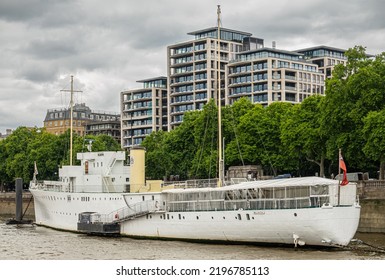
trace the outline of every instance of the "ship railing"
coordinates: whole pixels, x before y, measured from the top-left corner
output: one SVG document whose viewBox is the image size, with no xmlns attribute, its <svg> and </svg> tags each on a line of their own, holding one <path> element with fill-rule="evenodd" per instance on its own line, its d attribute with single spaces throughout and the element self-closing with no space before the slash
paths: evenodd
<svg viewBox="0 0 385 280">
<path fill-rule="evenodd" d="M 209 187 L 213 188 L 218 186 L 218 179 L 214 178 L 212 179 L 198 179 L 194 180 L 178 181 L 166 181 L 163 183 L 163 187 L 172 186 L 175 188 L 204 188 Z"/>
<path fill-rule="evenodd" d="M 64 192 L 68 192 L 69 190 L 69 183 L 54 181 L 49 181 L 45 180 L 43 181 L 36 181 L 33 188 L 40 190 L 49 191 Z"/>
<path fill-rule="evenodd" d="M 220 211 L 241 210 L 239 209 L 248 210 L 287 209 L 312 208 L 321 207 L 325 204 L 329 203 L 329 196 L 321 196 L 319 197 L 289 198 L 283 199 L 256 199 L 222 200 L 212 200 L 190 201 L 173 201 L 167 202 L 166 207 L 167 211 L 174 212 L 205 211 Z"/>
<path fill-rule="evenodd" d="M 103 214 L 97 213 L 92 214 L 92 223 L 115 223 L 136 218 L 147 214 L 165 210 L 161 206 L 160 202 L 151 200 L 149 201 L 144 201 L 115 210 L 107 214 Z"/>
</svg>

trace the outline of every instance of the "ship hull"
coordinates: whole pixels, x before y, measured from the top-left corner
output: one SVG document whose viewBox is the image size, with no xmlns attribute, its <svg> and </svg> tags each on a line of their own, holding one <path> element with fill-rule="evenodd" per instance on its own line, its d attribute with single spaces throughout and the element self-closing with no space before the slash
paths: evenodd
<svg viewBox="0 0 385 280">
<path fill-rule="evenodd" d="M 260 210 L 222 211 L 176 212 L 161 214 L 152 214 L 130 221 L 121 224 L 121 234 L 129 236 L 204 241 L 236 242 L 282 244 L 292 244 L 296 243 L 317 246 L 347 245 L 353 237 L 358 227 L 360 212 L 360 206 L 351 206 L 347 207 L 319 208 L 300 209 Z"/>
<path fill-rule="evenodd" d="M 105 193 L 73 193 L 59 192 L 30 189 L 30 191 L 34 197 L 35 219 L 35 224 L 57 229 L 71 231 L 77 231 L 78 215 L 83 212 L 90 212 L 109 213 L 113 211 L 126 206 L 123 197 L 121 193 L 113 193 L 109 194 Z"/>
<path fill-rule="evenodd" d="M 169 212 L 161 211 L 148 214 L 134 219 L 121 222 L 120 231 L 121 235 L 133 237 L 221 242 L 234 242 L 284 244 L 292 244 L 296 243 L 317 246 L 347 245 L 353 237 L 358 227 L 360 212 L 360 205 L 339 207 L 326 207 L 290 209 L 252 210 L 214 211 Z M 95 212 L 106 214 L 127 206 L 122 193 L 66 193 L 38 190 L 31 190 L 35 201 L 35 212 L 36 224 L 67 231 L 77 231 L 78 215 L 83 212 Z M 146 199 L 158 199 L 159 194 L 124 194 L 133 204 Z"/>
</svg>

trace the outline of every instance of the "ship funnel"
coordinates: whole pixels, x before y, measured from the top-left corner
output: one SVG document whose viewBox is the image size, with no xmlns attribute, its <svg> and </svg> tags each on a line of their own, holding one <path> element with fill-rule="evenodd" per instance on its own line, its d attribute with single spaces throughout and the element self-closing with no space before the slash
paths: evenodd
<svg viewBox="0 0 385 280">
<path fill-rule="evenodd" d="M 146 148 L 138 146 L 140 147 L 134 147 L 130 149 L 130 183 L 130 191 L 131 193 L 135 193 L 139 192 L 141 188 L 145 187 L 145 149 Z"/>
</svg>

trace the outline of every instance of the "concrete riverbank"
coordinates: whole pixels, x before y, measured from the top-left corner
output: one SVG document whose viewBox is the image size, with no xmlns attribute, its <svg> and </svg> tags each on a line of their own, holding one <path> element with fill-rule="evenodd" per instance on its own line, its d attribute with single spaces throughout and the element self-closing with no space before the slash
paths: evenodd
<svg viewBox="0 0 385 280">
<path fill-rule="evenodd" d="M 0 215 L 9 216 L 15 216 L 16 206 L 16 193 L 14 192 L 8 192 L 4 193 L 0 193 Z M 23 205 L 23 214 L 25 211 L 25 216 L 34 218 L 34 206 L 32 197 L 31 193 L 27 192 L 23 192 L 23 197 L 22 201 Z"/>
<path fill-rule="evenodd" d="M 361 214 L 358 231 L 364 233 L 385 233 L 385 181 L 362 181 L 357 184 L 358 194 L 360 198 Z M 15 192 L 9 192 L 5 193 L 0 193 L 0 215 L 5 215 L 14 216 L 16 207 L 15 198 Z M 34 206 L 32 196 L 29 192 L 23 192 L 23 211 L 27 217 L 34 218 Z"/>
</svg>

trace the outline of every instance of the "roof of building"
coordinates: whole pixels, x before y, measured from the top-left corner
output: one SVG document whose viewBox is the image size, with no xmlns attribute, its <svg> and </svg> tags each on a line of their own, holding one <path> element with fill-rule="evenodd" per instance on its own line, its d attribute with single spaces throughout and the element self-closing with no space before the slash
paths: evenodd
<svg viewBox="0 0 385 280">
<path fill-rule="evenodd" d="M 297 56 L 303 56 L 303 53 L 298 52 L 294 51 L 291 51 L 279 49 L 266 47 L 262 47 L 264 48 L 255 49 L 242 52 L 236 54 L 238 55 L 242 55 L 252 53 L 262 52 L 267 51 L 269 52 L 282 53 Z"/>
<path fill-rule="evenodd" d="M 167 77 L 163 76 L 161 76 L 157 77 L 151 78 L 135 81 L 141 83 L 154 81 L 163 80 L 167 80 Z"/>
<path fill-rule="evenodd" d="M 206 33 L 211 31 L 215 31 L 219 28 L 217 27 L 210 27 L 205 29 L 194 31 L 187 33 L 189 35 L 195 35 L 203 33 Z M 246 36 L 250 36 L 253 34 L 251 33 L 250 33 L 242 31 L 234 30 L 221 27 L 221 31 L 224 31 L 236 33 Z"/>
<path fill-rule="evenodd" d="M 321 45 L 318 46 L 315 46 L 302 49 L 296 50 L 294 51 L 297 52 L 302 52 L 315 50 L 319 50 L 321 49 L 335 51 L 344 53 L 348 50 L 339 48 L 329 46 Z"/>
</svg>

